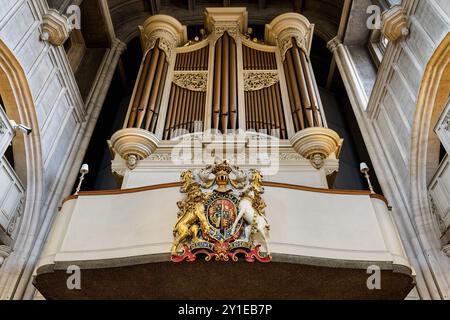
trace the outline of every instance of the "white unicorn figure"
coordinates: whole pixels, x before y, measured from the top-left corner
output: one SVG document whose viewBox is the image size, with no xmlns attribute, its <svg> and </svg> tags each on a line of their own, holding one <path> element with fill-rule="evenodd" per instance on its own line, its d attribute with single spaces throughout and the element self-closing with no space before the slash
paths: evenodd
<svg viewBox="0 0 450 320">
<path fill-rule="evenodd" d="M 234 234 L 236 228 L 239 221 L 243 218 L 247 223 L 244 230 L 245 241 L 250 241 L 250 236 L 253 231 L 254 236 L 259 235 L 262 239 L 264 243 L 266 250 L 267 256 L 270 256 L 270 251 L 268 242 L 270 226 L 265 216 L 253 207 L 253 204 L 255 200 L 255 191 L 253 187 L 249 187 L 244 190 L 241 197 L 239 205 L 239 213 L 232 227 L 232 234 Z"/>
</svg>

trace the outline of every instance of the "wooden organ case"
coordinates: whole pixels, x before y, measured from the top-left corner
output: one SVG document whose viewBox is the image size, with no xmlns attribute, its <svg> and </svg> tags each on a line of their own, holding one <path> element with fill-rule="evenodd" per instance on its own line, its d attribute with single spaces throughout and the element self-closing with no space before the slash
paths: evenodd
<svg viewBox="0 0 450 320">
<path fill-rule="evenodd" d="M 211 130 L 226 134 L 234 130 L 254 131 L 290 141 L 293 148 L 305 158 L 322 160 L 334 153 L 337 158 L 342 141 L 335 132 L 327 128 L 319 93 L 309 57 L 314 26 L 302 15 L 295 13 L 282 14 L 265 27 L 265 40 L 253 41 L 247 33 L 247 12 L 245 8 L 229 8 L 206 8 L 205 13 L 205 33 L 198 39 L 188 41 L 186 27 L 170 16 L 156 15 L 149 18 L 140 29 L 144 55 L 124 124 L 124 128 L 113 136 L 112 141 L 120 155 L 132 165 L 151 154 L 162 141 L 169 141 L 181 135 Z"/>
</svg>

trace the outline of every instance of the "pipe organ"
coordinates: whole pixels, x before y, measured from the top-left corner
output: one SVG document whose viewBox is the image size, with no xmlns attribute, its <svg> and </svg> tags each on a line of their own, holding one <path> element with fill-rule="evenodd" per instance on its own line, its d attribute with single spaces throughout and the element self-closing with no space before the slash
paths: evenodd
<svg viewBox="0 0 450 320">
<path fill-rule="evenodd" d="M 170 97 L 164 127 L 163 138 L 166 140 L 171 139 L 177 131 L 191 132 L 198 132 L 203 130 L 204 115 L 205 111 L 206 87 L 206 81 L 208 66 L 209 45 L 207 44 L 201 48 L 190 51 L 176 54 L 174 72 L 170 90 Z"/>
<path fill-rule="evenodd" d="M 215 130 L 225 134 L 233 130 L 254 131 L 290 141 L 294 149 L 307 158 L 318 157 L 322 160 L 335 151 L 340 139 L 334 131 L 327 129 L 318 89 L 309 57 L 314 27 L 304 16 L 296 13 L 288 13 L 275 18 L 266 28 L 264 41 L 252 41 L 247 33 L 247 12 L 245 8 L 206 8 L 205 13 L 205 33 L 200 40 L 188 41 L 186 28 L 175 19 L 164 15 L 156 15 L 149 18 L 140 29 L 144 55 L 123 129 L 137 129 L 141 138 L 145 136 L 152 142 L 143 150 L 134 146 L 126 156 L 133 150 L 136 161 L 145 157 L 160 140 L 170 141 L 180 135 L 208 130 Z M 314 148 L 310 146 L 311 135 L 328 139 L 327 147 Z M 306 149 L 298 148 L 299 139 L 309 144 Z"/>
</svg>

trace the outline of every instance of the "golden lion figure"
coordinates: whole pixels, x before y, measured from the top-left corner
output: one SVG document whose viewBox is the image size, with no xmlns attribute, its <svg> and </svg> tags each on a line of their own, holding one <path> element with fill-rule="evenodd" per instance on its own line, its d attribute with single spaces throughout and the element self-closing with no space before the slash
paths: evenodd
<svg viewBox="0 0 450 320">
<path fill-rule="evenodd" d="M 192 179 L 192 174 L 189 170 L 182 173 L 182 181 L 183 183 L 182 190 L 187 193 L 186 198 L 178 202 L 177 204 L 180 210 L 180 215 L 174 227 L 173 232 L 175 238 L 171 250 L 171 255 L 177 255 L 178 248 L 180 244 L 190 237 L 192 237 L 193 242 L 198 241 L 198 233 L 200 230 L 199 224 L 204 230 L 209 231 L 209 227 L 204 212 L 204 206 L 205 196 L 202 192 L 198 183 L 194 182 Z"/>
</svg>

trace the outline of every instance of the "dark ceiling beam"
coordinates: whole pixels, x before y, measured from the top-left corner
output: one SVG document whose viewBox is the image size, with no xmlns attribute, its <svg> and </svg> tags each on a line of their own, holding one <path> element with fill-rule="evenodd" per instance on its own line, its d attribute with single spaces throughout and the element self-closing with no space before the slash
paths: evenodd
<svg viewBox="0 0 450 320">
<path fill-rule="evenodd" d="M 294 0 L 294 11 L 299 13 L 303 13 L 304 10 L 305 0 Z"/>
<path fill-rule="evenodd" d="M 267 1 L 265 0 L 258 0 L 258 8 L 261 9 L 266 9 L 267 5 Z"/>
<path fill-rule="evenodd" d="M 188 10 L 192 11 L 195 10 L 195 6 L 196 6 L 195 0 L 187 0 L 187 2 Z"/>
<path fill-rule="evenodd" d="M 148 1 L 150 5 L 150 9 L 151 15 L 154 15 L 159 13 L 161 5 L 161 1 L 159 0 L 148 0 Z"/>
</svg>

